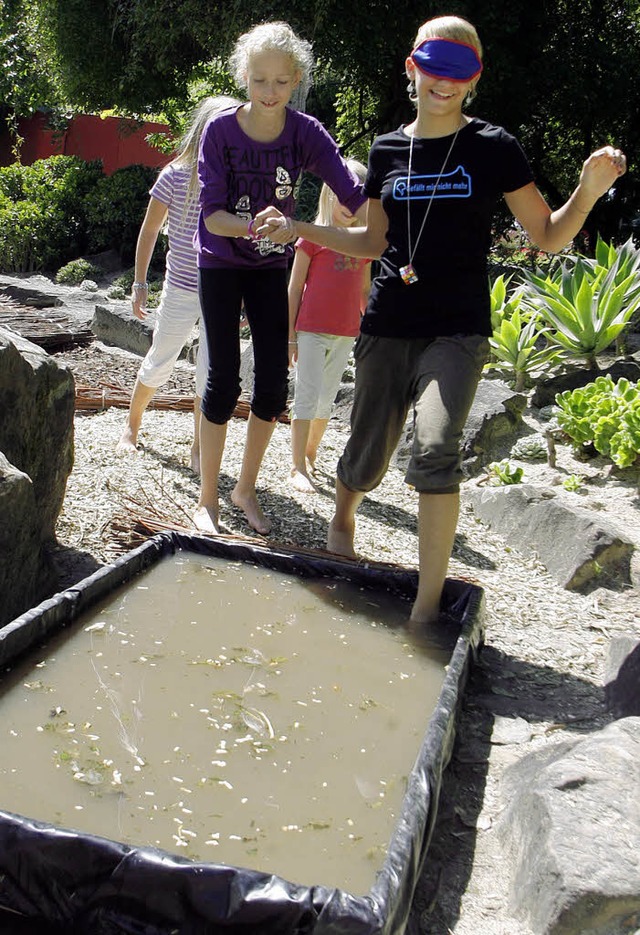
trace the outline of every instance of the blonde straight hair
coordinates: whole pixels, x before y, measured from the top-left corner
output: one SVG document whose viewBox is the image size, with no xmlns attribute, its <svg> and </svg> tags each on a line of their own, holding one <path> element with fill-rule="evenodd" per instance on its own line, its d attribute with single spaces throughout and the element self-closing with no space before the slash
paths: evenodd
<svg viewBox="0 0 640 935">
<path fill-rule="evenodd" d="M 188 126 L 179 142 L 176 155 L 170 164 L 184 168 L 189 171 L 189 178 L 185 203 L 185 213 L 189 206 L 198 199 L 199 190 L 198 169 L 198 158 L 200 141 L 205 128 L 210 119 L 227 109 L 240 106 L 241 102 L 233 97 L 224 95 L 205 97 L 193 110 Z"/>
<path fill-rule="evenodd" d="M 474 48 L 482 61 L 483 49 L 477 32 L 474 26 L 464 18 L 455 16 L 442 16 L 430 19 L 423 24 L 418 31 L 414 45 L 414 49 L 421 43 L 427 39 L 438 38 L 448 39 L 464 43 Z"/>
<path fill-rule="evenodd" d="M 318 210 L 315 223 L 324 226 L 331 226 L 333 217 L 333 211 L 337 201 L 337 197 L 331 188 L 325 183 L 323 183 L 319 197 L 318 204 Z M 362 184 L 366 177 L 367 168 L 358 161 L 353 159 L 348 159 L 346 165 Z"/>
</svg>

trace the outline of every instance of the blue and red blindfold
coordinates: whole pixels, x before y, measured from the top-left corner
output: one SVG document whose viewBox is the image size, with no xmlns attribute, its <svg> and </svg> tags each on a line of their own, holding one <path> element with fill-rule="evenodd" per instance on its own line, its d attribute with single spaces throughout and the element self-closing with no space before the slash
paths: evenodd
<svg viewBox="0 0 640 935">
<path fill-rule="evenodd" d="M 411 54 L 411 58 L 420 71 L 431 77 L 440 78 L 455 82 L 467 82 L 476 78 L 481 74 L 483 67 L 482 63 L 475 49 L 468 44 L 453 40 L 442 38 L 429 38 L 420 43 Z"/>
</svg>

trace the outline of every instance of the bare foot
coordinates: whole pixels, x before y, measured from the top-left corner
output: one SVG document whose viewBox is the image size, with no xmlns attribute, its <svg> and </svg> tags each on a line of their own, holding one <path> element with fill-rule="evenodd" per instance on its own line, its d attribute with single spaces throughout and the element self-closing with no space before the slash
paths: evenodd
<svg viewBox="0 0 640 935">
<path fill-rule="evenodd" d="M 116 446 L 115 452 L 117 456 L 130 456 L 138 453 L 137 440 L 137 434 L 128 426 L 123 432 Z"/>
<path fill-rule="evenodd" d="M 239 493 L 236 486 L 231 494 L 231 500 L 233 504 L 244 512 L 247 522 L 252 529 L 261 535 L 268 535 L 271 530 L 271 523 L 262 510 L 257 500 L 255 493 L 247 494 L 243 494 Z"/>
<path fill-rule="evenodd" d="M 212 507 L 199 506 L 196 510 L 193 516 L 193 523 L 197 530 L 202 533 L 212 535 L 220 535 L 218 512 Z"/>
<path fill-rule="evenodd" d="M 315 455 L 312 457 L 306 455 L 307 472 L 316 475 L 316 459 Z"/>
<path fill-rule="evenodd" d="M 327 550 L 346 557 L 357 558 L 353 543 L 355 529 L 345 530 L 338 530 L 334 528 L 333 520 L 331 521 L 328 528 L 327 539 Z"/>
<path fill-rule="evenodd" d="M 295 468 L 292 468 L 289 480 L 291 484 L 297 491 L 305 493 L 315 493 L 316 489 L 307 474 Z"/>
<path fill-rule="evenodd" d="M 200 476 L 200 451 L 193 448 L 191 450 L 190 462 L 190 466 L 193 472 L 199 476 Z"/>
</svg>

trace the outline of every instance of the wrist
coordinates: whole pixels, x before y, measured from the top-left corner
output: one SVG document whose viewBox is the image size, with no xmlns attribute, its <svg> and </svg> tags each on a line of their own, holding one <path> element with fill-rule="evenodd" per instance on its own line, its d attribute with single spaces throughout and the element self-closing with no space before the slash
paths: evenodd
<svg viewBox="0 0 640 935">
<path fill-rule="evenodd" d="M 585 207 L 585 198 L 575 190 L 569 199 L 569 205 L 577 212 L 586 217 L 591 211 L 595 202 L 592 202 L 589 207 Z"/>
<path fill-rule="evenodd" d="M 251 218 L 248 223 L 246 236 L 251 240 L 254 241 L 261 239 L 255 230 L 255 224 L 256 218 Z"/>
</svg>

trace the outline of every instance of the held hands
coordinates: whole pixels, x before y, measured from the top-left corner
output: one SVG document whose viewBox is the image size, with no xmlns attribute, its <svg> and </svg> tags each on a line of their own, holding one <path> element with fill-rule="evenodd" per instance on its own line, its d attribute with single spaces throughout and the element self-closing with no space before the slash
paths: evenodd
<svg viewBox="0 0 640 935">
<path fill-rule="evenodd" d="M 622 151 L 611 146 L 606 146 L 591 154 L 583 164 L 578 187 L 572 198 L 578 209 L 587 214 L 595 202 L 611 188 L 618 178 L 625 174 L 627 169 L 626 158 Z"/>
<path fill-rule="evenodd" d="M 296 225 L 294 220 L 286 217 L 275 207 L 269 206 L 256 214 L 254 221 L 254 229 L 257 235 L 266 238 L 274 243 L 281 244 L 289 244 L 294 242 L 297 238 Z"/>
</svg>

